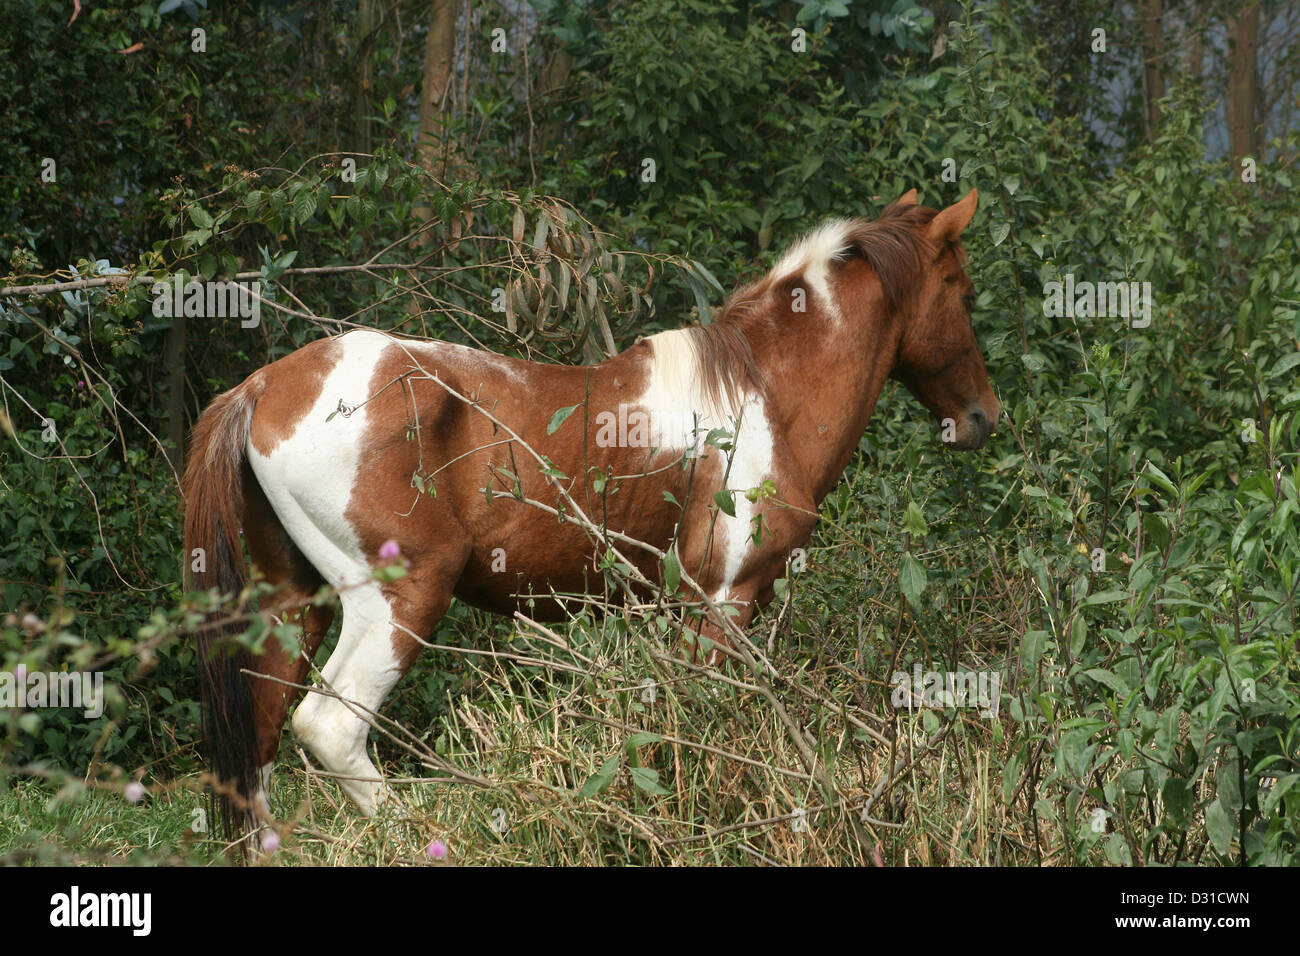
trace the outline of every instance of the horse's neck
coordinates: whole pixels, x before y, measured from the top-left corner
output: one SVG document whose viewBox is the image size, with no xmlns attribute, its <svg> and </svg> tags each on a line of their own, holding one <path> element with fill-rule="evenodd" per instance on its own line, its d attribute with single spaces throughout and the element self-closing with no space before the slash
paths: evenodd
<svg viewBox="0 0 1300 956">
<path fill-rule="evenodd" d="M 882 315 L 867 325 L 844 319 L 803 324 L 789 323 L 782 329 L 752 332 L 749 336 L 755 357 L 768 385 L 769 420 L 793 452 L 809 484 L 808 490 L 819 503 L 838 481 L 858 445 L 894 363 L 899 340 L 892 321 Z"/>
</svg>

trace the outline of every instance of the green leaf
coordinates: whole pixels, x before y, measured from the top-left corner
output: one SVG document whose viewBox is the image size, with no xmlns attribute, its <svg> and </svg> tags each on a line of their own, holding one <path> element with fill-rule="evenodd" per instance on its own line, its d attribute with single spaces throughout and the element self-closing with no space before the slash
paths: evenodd
<svg viewBox="0 0 1300 956">
<path fill-rule="evenodd" d="M 675 546 L 669 548 L 664 558 L 664 585 L 666 594 L 670 596 L 676 593 L 680 583 L 681 569 Z"/>
<path fill-rule="evenodd" d="M 1021 638 L 1021 661 L 1027 671 L 1035 668 L 1047 650 L 1049 636 L 1047 632 L 1042 630 L 1028 630 Z"/>
<path fill-rule="evenodd" d="M 313 216 L 317 207 L 317 200 L 314 194 L 304 189 L 296 198 L 294 204 L 294 218 L 300 224 L 305 222 Z"/>
<path fill-rule="evenodd" d="M 660 785 L 658 781 L 658 772 L 652 768 L 636 767 L 629 768 L 633 782 L 637 788 L 651 795 L 668 795 L 669 791 Z"/>
<path fill-rule="evenodd" d="M 1220 800 L 1216 800 L 1208 806 L 1205 813 L 1206 827 L 1210 840 L 1217 852 L 1224 856 L 1229 854 L 1233 837 L 1236 827 L 1234 815 L 1221 804 Z"/>
<path fill-rule="evenodd" d="M 1172 540 L 1170 530 L 1162 518 L 1157 513 L 1149 512 L 1142 515 L 1142 526 L 1152 547 L 1162 553 L 1167 550 Z"/>
<path fill-rule="evenodd" d="M 1287 792 L 1294 788 L 1295 784 L 1300 783 L 1300 774 L 1291 774 L 1286 776 L 1279 778 L 1272 788 L 1268 790 L 1266 795 L 1261 803 L 1261 810 L 1266 814 L 1271 813 L 1276 809 Z"/>
<path fill-rule="evenodd" d="M 620 765 L 620 755 L 616 754 L 608 759 L 597 773 L 592 775 L 583 785 L 578 794 L 578 800 L 587 799 L 598 794 L 604 793 L 609 787 Z"/>
<path fill-rule="evenodd" d="M 1167 475 L 1152 463 L 1147 461 L 1145 473 L 1148 479 L 1172 496 L 1177 497 L 1177 489 Z"/>
<path fill-rule="evenodd" d="M 693 272 L 687 269 L 684 274 L 695 301 L 700 324 L 710 324 L 712 317 L 711 310 L 708 299 L 708 288 L 704 281 Z"/>
<path fill-rule="evenodd" d="M 927 534 L 928 527 L 921 509 L 915 502 L 909 502 L 904 517 L 903 526 L 905 531 L 916 536 L 923 536 Z"/>
<path fill-rule="evenodd" d="M 1084 670 L 1083 674 L 1097 681 L 1113 691 L 1121 697 L 1127 697 L 1132 692 L 1125 682 L 1113 673 L 1102 668 L 1093 668 Z"/>
<path fill-rule="evenodd" d="M 1080 606 L 1087 606 L 1113 603 L 1125 600 L 1130 596 L 1128 592 L 1120 590 L 1109 590 L 1095 593 L 1083 599 Z"/>
<path fill-rule="evenodd" d="M 714 493 L 714 500 L 718 507 L 726 514 L 731 517 L 736 517 L 734 497 L 734 491 L 724 489 Z"/>
<path fill-rule="evenodd" d="M 662 742 L 663 738 L 661 735 L 647 731 L 642 731 L 633 735 L 628 741 L 626 746 L 630 750 L 634 750 L 640 747 L 653 743 Z"/>
<path fill-rule="evenodd" d="M 1104 848 L 1104 853 L 1107 860 L 1115 866 L 1130 866 L 1132 862 L 1131 854 L 1122 834 L 1113 831 L 1107 838 Z"/>
<path fill-rule="evenodd" d="M 1161 792 L 1167 812 L 1175 822 L 1184 826 L 1192 809 L 1192 793 L 1187 781 L 1180 778 L 1170 776 L 1162 786 Z"/>
<path fill-rule="evenodd" d="M 574 405 L 558 409 L 552 416 L 547 427 L 547 435 L 554 434 L 558 429 L 576 409 L 580 405 Z"/>
<path fill-rule="evenodd" d="M 1000 245 L 1008 236 L 1010 232 L 1010 223 L 1005 221 L 993 225 L 990 230 L 990 236 L 994 247 Z"/>
<path fill-rule="evenodd" d="M 696 272 L 701 276 L 721 295 L 726 295 L 727 291 L 708 269 L 702 263 L 694 262 L 692 264 Z"/>
<path fill-rule="evenodd" d="M 900 587 L 906 599 L 915 607 L 919 606 L 919 599 L 926 586 L 926 572 L 923 566 L 914 558 L 910 552 L 905 552 L 899 574 Z"/>
</svg>

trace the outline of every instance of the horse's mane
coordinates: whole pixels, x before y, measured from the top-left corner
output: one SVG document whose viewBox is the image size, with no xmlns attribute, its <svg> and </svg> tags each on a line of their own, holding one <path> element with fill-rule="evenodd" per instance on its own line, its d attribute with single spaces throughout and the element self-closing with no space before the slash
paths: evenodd
<svg viewBox="0 0 1300 956">
<path fill-rule="evenodd" d="M 853 255 L 860 255 L 869 264 L 881 284 L 885 307 L 892 313 L 901 307 L 931 248 L 922 228 L 938 213 L 934 209 L 913 204 L 889 206 L 878 219 L 841 219 L 826 224 L 792 245 L 779 262 L 762 278 L 738 290 L 728 299 L 715 323 L 687 328 L 698 360 L 701 382 L 719 408 L 724 402 L 735 407 L 748 391 L 764 392 L 764 383 L 744 327 L 761 318 L 771 292 L 776 285 L 796 285 L 798 277 L 811 268 L 826 268 Z"/>
</svg>

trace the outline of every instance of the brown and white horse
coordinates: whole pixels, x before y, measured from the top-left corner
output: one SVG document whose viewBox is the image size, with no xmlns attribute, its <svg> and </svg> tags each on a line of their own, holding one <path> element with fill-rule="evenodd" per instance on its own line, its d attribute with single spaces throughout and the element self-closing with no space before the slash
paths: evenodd
<svg viewBox="0 0 1300 956">
<path fill-rule="evenodd" d="M 190 585 L 239 593 L 246 581 L 243 542 L 260 573 L 277 589 L 277 612 L 302 626 L 302 652 L 288 655 L 273 637 L 262 654 L 218 653 L 219 625 L 202 631 L 198 656 L 207 757 L 236 835 L 263 811 L 284 721 L 334 615 L 332 606 L 309 601 L 325 583 L 339 590 L 343 619 L 338 645 L 320 674 L 328 693 L 309 693 L 293 712 L 292 730 L 365 813 L 372 813 L 388 793 L 365 750 L 371 717 L 411 665 L 453 598 L 506 614 L 533 596 L 589 593 L 603 584 L 591 530 L 556 517 L 581 511 L 612 532 L 676 553 L 681 570 L 710 600 L 735 606 L 740 628 L 770 597 L 791 551 L 809 541 L 819 503 L 840 477 L 863 434 L 887 377 L 900 380 L 941 423 L 952 448 L 981 447 L 1000 414 L 971 323 L 972 294 L 959 237 L 976 210 L 976 191 L 940 212 L 917 205 L 913 189 L 873 222 L 858 218 L 827 223 L 794 246 L 764 278 L 732 295 L 716 324 L 658 333 L 597 366 L 566 367 L 532 363 L 443 342 L 415 340 L 363 330 L 317 341 L 259 370 L 208 405 L 195 427 L 184 479 L 187 554 L 207 552 Z M 625 553 L 649 582 L 663 581 L 662 560 L 630 546 Z M 408 566 L 406 576 L 380 581 L 372 571 L 397 548 Z M 734 489 L 734 516 L 718 509 L 715 491 Z M 533 598 L 533 618 L 561 611 L 556 601 Z M 699 435 L 716 428 L 732 433 L 728 442 L 700 443 Z M 719 643 L 724 630 L 709 619 L 700 630 Z M 578 406 L 557 428 L 553 413 Z M 768 481 L 768 495 L 745 496 Z M 554 466 L 548 478 L 536 454 Z"/>
</svg>

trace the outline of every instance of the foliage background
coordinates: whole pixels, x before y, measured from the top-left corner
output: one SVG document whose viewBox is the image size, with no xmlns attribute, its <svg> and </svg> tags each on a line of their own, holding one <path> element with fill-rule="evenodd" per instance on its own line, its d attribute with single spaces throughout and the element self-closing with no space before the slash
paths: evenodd
<svg viewBox="0 0 1300 956">
<path fill-rule="evenodd" d="M 506 623 L 457 607 L 385 712 L 428 744 L 423 762 L 380 738 L 380 756 L 395 775 L 419 775 L 443 759 L 481 782 L 415 788 L 415 815 L 382 828 L 329 809 L 286 738 L 276 809 L 301 825 L 282 860 L 415 863 L 435 835 L 463 862 L 1292 863 L 1300 852 L 1300 696 L 1295 645 L 1300 334 L 1296 9 L 1282 2 L 807 2 L 278 2 L 207 5 L 199 0 L 83 9 L 10 0 L 0 3 L 0 80 L 8 121 L 0 127 L 1 286 L 18 287 L 106 275 L 260 275 L 274 304 L 260 328 L 155 318 L 145 284 L 1 295 L 0 667 L 102 670 L 112 706 L 98 721 L 62 710 L 0 712 L 0 846 L 9 859 L 214 859 L 215 846 L 192 826 L 199 799 L 191 628 L 204 601 L 180 592 L 179 444 L 205 402 L 255 368 L 345 323 L 411 331 L 544 359 L 593 360 L 644 333 L 699 320 L 823 216 L 874 213 L 912 186 L 934 207 L 980 188 L 981 208 L 965 242 L 978 295 L 974 319 L 1007 419 L 990 446 L 969 457 L 942 453 L 918 404 L 891 386 L 841 485 L 828 498 L 807 569 L 757 628 L 782 676 L 775 687 L 837 782 L 830 792 L 780 770 L 800 763 L 765 695 L 731 686 L 720 700 L 697 674 L 653 709 L 626 691 L 662 662 L 609 621 L 575 620 L 554 663 L 583 647 L 604 668 L 584 682 L 557 670 L 461 653 L 525 640 Z M 955 708 L 909 714 L 890 705 L 890 673 L 922 669 L 997 669 L 1009 690 L 993 722 Z M 1150 327 L 1044 316 L 1043 285 L 1063 276 L 1151 281 L 1157 304 Z M 637 624 L 640 644 L 672 648 L 670 621 Z M 146 803 L 123 801 L 124 782 L 146 783 Z M 576 716 L 550 727 L 542 717 L 561 704 Z M 499 807 L 509 808 L 509 838 L 491 824 Z M 506 313 L 490 309 L 494 288 L 508 289 Z M 699 744 L 753 757 L 722 762 Z M 546 249 L 578 250 L 568 267 Z"/>
</svg>

